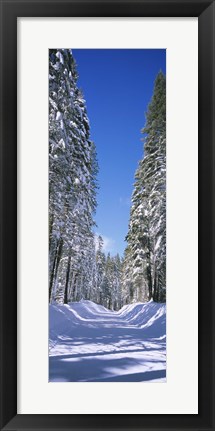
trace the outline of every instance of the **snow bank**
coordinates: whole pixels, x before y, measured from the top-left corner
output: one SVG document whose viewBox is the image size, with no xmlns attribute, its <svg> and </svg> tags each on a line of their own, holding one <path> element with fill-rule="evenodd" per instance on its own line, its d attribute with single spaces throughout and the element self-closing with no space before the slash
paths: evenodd
<svg viewBox="0 0 215 431">
<path fill-rule="evenodd" d="M 137 303 L 126 305 L 120 310 L 116 312 L 108 310 L 101 305 L 96 304 L 91 301 L 83 300 L 82 301 L 69 303 L 68 305 L 62 305 L 54 304 L 50 305 L 49 318 L 49 330 L 50 344 L 51 346 L 56 343 L 57 339 L 62 339 L 62 337 L 69 337 L 74 335 L 74 333 L 78 331 L 81 335 L 83 323 L 94 324 L 90 326 L 95 328 L 95 324 L 105 320 L 107 322 L 115 317 L 121 326 L 125 323 L 138 328 L 144 329 L 144 334 L 150 337 L 164 337 L 166 334 L 166 305 L 153 302 L 141 303 Z"/>
<path fill-rule="evenodd" d="M 113 312 L 93 302 L 84 300 L 77 303 L 71 303 L 67 305 L 60 305 L 54 304 L 50 305 L 49 321 L 50 335 L 49 381 L 110 381 L 159 381 L 164 382 L 166 375 L 166 305 L 152 302 L 126 305 L 119 312 Z"/>
<path fill-rule="evenodd" d="M 62 340 L 63 338 L 73 336 L 76 331 L 81 332 L 79 326 L 84 322 L 89 322 L 90 319 L 97 320 L 98 316 L 102 316 L 103 314 L 108 313 L 108 310 L 102 306 L 86 300 L 83 300 L 79 302 L 73 302 L 66 305 L 52 304 L 49 307 L 49 343 L 50 349 L 56 344 L 57 340 Z"/>
<path fill-rule="evenodd" d="M 166 304 L 156 303 L 152 301 L 145 303 L 139 303 L 127 305 L 122 308 L 118 313 L 131 324 L 145 329 L 148 336 L 164 336 L 166 333 Z"/>
</svg>

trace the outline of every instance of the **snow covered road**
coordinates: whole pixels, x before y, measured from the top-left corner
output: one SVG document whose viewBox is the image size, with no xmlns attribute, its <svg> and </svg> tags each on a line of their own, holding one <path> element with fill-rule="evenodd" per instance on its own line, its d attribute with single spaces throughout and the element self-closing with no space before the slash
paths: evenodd
<svg viewBox="0 0 215 431">
<path fill-rule="evenodd" d="M 125 306 L 118 312 L 113 312 L 89 301 L 82 301 L 78 303 L 71 303 L 67 305 L 50 305 L 50 311 L 49 316 L 50 320 L 49 363 L 49 382 L 137 382 L 144 381 L 161 382 L 166 381 L 166 304 L 158 304 L 153 302 L 132 304 Z"/>
</svg>

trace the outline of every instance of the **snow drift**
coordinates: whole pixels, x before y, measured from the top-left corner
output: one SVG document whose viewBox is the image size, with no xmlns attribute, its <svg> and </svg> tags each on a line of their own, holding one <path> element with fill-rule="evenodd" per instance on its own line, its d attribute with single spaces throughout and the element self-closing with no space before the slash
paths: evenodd
<svg viewBox="0 0 215 431">
<path fill-rule="evenodd" d="M 82 301 L 78 303 L 71 303 L 67 305 L 50 305 L 49 322 L 49 332 L 50 336 L 49 345 L 49 381 L 70 382 L 85 381 L 165 381 L 166 373 L 166 305 L 152 302 L 126 305 L 119 312 L 113 312 L 90 301 Z"/>
</svg>

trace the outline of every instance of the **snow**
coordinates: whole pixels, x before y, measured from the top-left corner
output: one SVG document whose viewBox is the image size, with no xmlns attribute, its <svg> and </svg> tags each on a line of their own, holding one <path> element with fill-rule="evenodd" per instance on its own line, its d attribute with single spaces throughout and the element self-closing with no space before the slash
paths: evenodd
<svg viewBox="0 0 215 431">
<path fill-rule="evenodd" d="M 56 57 L 59 58 L 60 62 L 60 63 L 64 64 L 64 61 L 62 53 L 59 51 L 56 53 Z"/>
<path fill-rule="evenodd" d="M 66 147 L 65 143 L 62 137 L 59 142 L 59 147 L 62 147 L 60 148 L 65 149 Z"/>
<path fill-rule="evenodd" d="M 138 382 L 142 381 L 153 382 L 166 382 L 166 304 L 159 304 L 152 301 L 145 303 L 137 303 L 127 305 L 117 312 L 113 312 L 90 301 L 83 300 L 77 303 L 73 302 L 67 305 L 60 305 L 54 304 L 50 305 L 49 322 L 49 332 L 50 336 L 49 347 L 49 382 Z"/>
<path fill-rule="evenodd" d="M 56 121 L 60 121 L 62 117 L 62 113 L 59 111 L 57 111 L 56 117 Z"/>
</svg>

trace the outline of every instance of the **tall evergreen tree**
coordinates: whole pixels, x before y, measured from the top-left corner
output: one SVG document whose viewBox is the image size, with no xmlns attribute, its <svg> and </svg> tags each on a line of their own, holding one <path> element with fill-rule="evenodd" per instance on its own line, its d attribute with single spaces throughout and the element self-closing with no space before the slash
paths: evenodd
<svg viewBox="0 0 215 431">
<path fill-rule="evenodd" d="M 49 294 L 50 300 L 57 298 L 63 302 L 85 295 L 86 268 L 90 260 L 89 255 L 92 250 L 93 232 L 94 221 L 93 216 L 96 206 L 96 185 L 97 165 L 95 147 L 90 138 L 90 131 L 84 98 L 77 86 L 77 76 L 76 65 L 70 49 L 52 49 L 49 53 L 49 243 L 50 247 L 49 274 Z"/>
<path fill-rule="evenodd" d="M 144 158 L 140 161 L 139 166 L 135 175 L 135 183 L 132 198 L 132 204 L 130 216 L 129 229 L 127 237 L 128 245 L 125 257 L 124 270 L 127 275 L 123 274 L 124 284 L 123 289 L 126 293 L 126 284 L 128 284 L 127 291 L 132 291 L 132 300 L 136 301 L 149 300 L 152 296 L 155 301 L 164 301 L 166 294 L 166 83 L 165 76 L 160 71 L 155 82 L 154 91 L 146 116 L 146 123 L 142 131 L 144 135 Z"/>
<path fill-rule="evenodd" d="M 118 310 L 121 308 L 122 304 L 122 262 L 120 257 L 118 253 L 117 255 L 112 258 L 113 264 L 113 273 L 112 292 L 112 299 L 111 301 L 113 310 Z"/>
<path fill-rule="evenodd" d="M 102 304 L 103 304 L 104 298 L 103 286 L 103 282 L 105 275 L 106 257 L 104 252 L 103 251 L 104 241 L 100 234 L 97 239 L 96 263 L 96 267 L 95 288 L 95 302 Z"/>
</svg>

